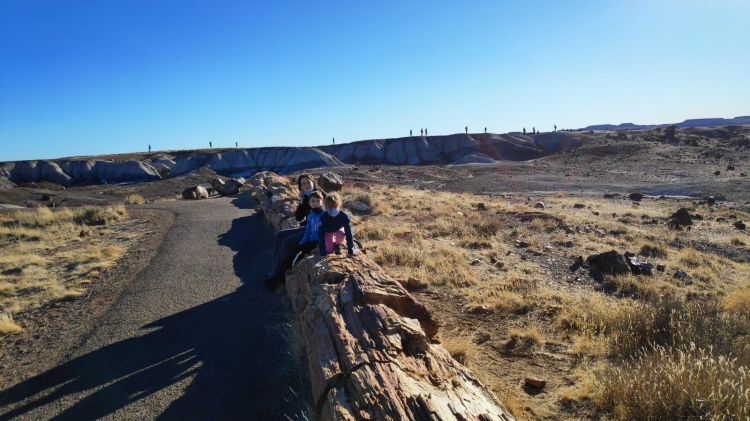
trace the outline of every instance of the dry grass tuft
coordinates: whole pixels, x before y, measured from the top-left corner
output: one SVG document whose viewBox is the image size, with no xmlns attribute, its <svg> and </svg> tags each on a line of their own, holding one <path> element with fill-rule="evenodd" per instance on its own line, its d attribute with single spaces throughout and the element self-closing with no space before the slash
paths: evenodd
<svg viewBox="0 0 750 421">
<path fill-rule="evenodd" d="M 22 331 L 22 327 L 15 323 L 10 315 L 5 313 L 0 313 L 0 337 L 10 334 L 15 333 Z"/>
<path fill-rule="evenodd" d="M 509 339 L 506 344 L 506 348 L 511 349 L 517 352 L 521 352 L 530 351 L 545 344 L 545 338 L 537 327 L 533 325 L 533 327 L 521 329 L 522 328 L 513 328 L 508 331 Z"/>
<path fill-rule="evenodd" d="M 139 194 L 129 194 L 124 200 L 124 203 L 127 204 L 132 205 L 142 204 L 146 203 L 144 197 Z"/>
<path fill-rule="evenodd" d="M 642 350 L 631 360 L 619 366 L 606 369 L 599 373 L 600 393 L 597 399 L 600 406 L 612 410 L 617 418 L 622 420 L 643 419 L 681 419 L 685 418 L 716 419 L 747 419 L 750 415 L 750 370 L 731 358 L 714 354 L 708 350 L 692 345 L 675 348 L 657 347 L 652 351 Z"/>
<path fill-rule="evenodd" d="M 467 337 L 449 337 L 447 338 L 443 338 L 441 342 L 443 346 L 451 355 L 454 359 L 463 365 L 468 367 L 476 354 L 476 349 L 475 345 L 471 339 Z"/>
</svg>

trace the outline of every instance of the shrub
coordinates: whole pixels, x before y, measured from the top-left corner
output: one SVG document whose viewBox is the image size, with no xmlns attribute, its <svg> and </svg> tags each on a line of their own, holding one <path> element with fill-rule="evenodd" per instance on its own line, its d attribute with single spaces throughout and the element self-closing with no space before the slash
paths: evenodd
<svg viewBox="0 0 750 421">
<path fill-rule="evenodd" d="M 642 350 L 633 359 L 618 367 L 610 367 L 597 373 L 601 388 L 597 401 L 599 405 L 612 411 L 620 420 L 643 419 L 679 419 L 684 418 L 729 419 L 747 419 L 750 415 L 750 370 L 731 358 L 719 355 L 693 345 L 670 349 L 659 345 L 652 351 Z"/>
<path fill-rule="evenodd" d="M 454 359 L 463 365 L 468 367 L 476 354 L 476 349 L 473 343 L 469 338 L 463 337 L 451 337 L 449 338 L 444 338 L 441 342 L 443 346 L 451 355 Z"/>
<path fill-rule="evenodd" d="M 102 225 L 119 220 L 127 214 L 124 207 L 121 205 L 113 207 L 97 207 L 91 206 L 82 208 L 76 212 L 77 215 L 74 219 L 77 223 L 91 226 Z"/>
<path fill-rule="evenodd" d="M 136 193 L 128 195 L 124 200 L 124 203 L 127 204 L 133 205 L 134 204 L 143 204 L 145 203 L 145 199 L 139 194 L 134 194 Z"/>
</svg>

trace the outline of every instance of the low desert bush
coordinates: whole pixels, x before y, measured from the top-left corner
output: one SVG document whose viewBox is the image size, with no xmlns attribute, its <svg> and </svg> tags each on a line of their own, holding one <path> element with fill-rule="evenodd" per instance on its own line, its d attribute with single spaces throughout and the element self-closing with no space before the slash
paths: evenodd
<svg viewBox="0 0 750 421">
<path fill-rule="evenodd" d="M 750 415 L 750 370 L 731 358 L 713 353 L 711 349 L 704 349 L 692 344 L 675 348 L 657 346 L 652 350 L 642 350 L 630 360 L 619 366 L 612 366 L 598 373 L 598 380 L 601 384 L 600 393 L 596 400 L 602 407 L 612 411 L 619 420 L 643 419 L 747 419 Z"/>
<path fill-rule="evenodd" d="M 144 197 L 139 194 L 134 193 L 125 197 L 124 202 L 126 204 L 134 205 L 135 204 L 142 204 L 146 203 Z"/>
<path fill-rule="evenodd" d="M 545 338 L 536 326 L 524 329 L 520 328 L 511 328 L 508 333 L 509 337 L 506 347 L 518 352 L 529 351 L 533 349 L 544 345 L 545 342 Z"/>
<path fill-rule="evenodd" d="M 468 367 L 476 354 L 476 349 L 474 344 L 470 338 L 464 337 L 450 337 L 441 339 L 441 342 L 444 347 L 451 355 L 454 359 L 463 365 Z"/>
<path fill-rule="evenodd" d="M 642 242 L 639 253 L 640 255 L 652 258 L 666 258 L 668 255 L 666 248 L 660 245 L 650 242 Z"/>
<path fill-rule="evenodd" d="M 19 332 L 23 329 L 19 325 L 15 323 L 10 315 L 5 313 L 0 313 L 0 336 L 2 336 Z"/>
</svg>

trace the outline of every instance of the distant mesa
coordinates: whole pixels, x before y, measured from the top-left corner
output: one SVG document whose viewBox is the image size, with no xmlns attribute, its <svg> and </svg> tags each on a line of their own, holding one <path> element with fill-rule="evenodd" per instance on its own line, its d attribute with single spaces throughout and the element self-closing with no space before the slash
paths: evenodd
<svg viewBox="0 0 750 421">
<path fill-rule="evenodd" d="M 667 127 L 673 125 L 679 128 L 709 127 L 735 125 L 750 125 L 750 116 L 739 116 L 731 119 L 717 118 L 687 119 L 680 123 L 673 123 L 649 125 L 642 125 L 630 123 L 623 123 L 618 125 L 610 124 L 591 125 L 578 130 L 640 130 L 651 129 L 659 127 Z"/>
<path fill-rule="evenodd" d="M 37 160 L 0 163 L 0 189 L 20 184 L 47 181 L 65 186 L 153 181 L 183 175 L 205 167 L 225 176 L 248 176 L 259 171 L 271 171 L 282 174 L 312 168 L 362 164 L 381 165 L 444 165 L 485 164 L 503 160 L 530 160 L 576 147 L 581 141 L 575 133 L 556 132 L 533 135 L 512 134 L 456 134 L 452 135 L 369 140 L 316 147 L 275 147 L 221 150 L 215 152 L 199 151 L 179 151 L 152 155 L 131 153 L 130 159 L 122 160 L 99 158 L 72 158 L 52 160 Z"/>
</svg>

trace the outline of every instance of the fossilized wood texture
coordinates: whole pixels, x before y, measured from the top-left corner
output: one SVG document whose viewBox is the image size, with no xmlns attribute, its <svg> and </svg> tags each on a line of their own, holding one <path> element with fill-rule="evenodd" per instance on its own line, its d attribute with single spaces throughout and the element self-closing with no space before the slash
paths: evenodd
<svg viewBox="0 0 750 421">
<path fill-rule="evenodd" d="M 286 273 L 286 289 L 297 318 L 297 328 L 307 356 L 315 408 L 321 420 L 512 420 L 512 416 L 486 387 L 442 347 L 437 340 L 438 325 L 428 310 L 366 255 L 321 257 L 314 254 L 303 259 Z M 297 198 L 293 188 L 286 179 L 272 174 L 257 175 L 259 189 L 251 193 L 258 199 L 264 199 L 262 206 L 268 221 L 277 229 L 285 227 L 293 216 Z M 267 192 L 271 184 L 281 187 L 285 182 L 289 189 L 269 196 Z"/>
</svg>

